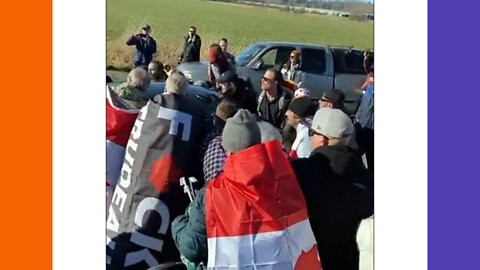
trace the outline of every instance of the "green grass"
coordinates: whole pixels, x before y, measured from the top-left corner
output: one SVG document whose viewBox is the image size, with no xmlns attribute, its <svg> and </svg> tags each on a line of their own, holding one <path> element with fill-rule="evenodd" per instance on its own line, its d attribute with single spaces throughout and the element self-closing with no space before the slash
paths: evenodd
<svg viewBox="0 0 480 270">
<path fill-rule="evenodd" d="M 338 17 L 308 14 L 296 14 L 272 9 L 214 2 L 194 0 L 107 0 L 107 66 L 113 66 L 119 68 L 131 67 L 133 61 L 134 47 L 129 47 L 124 44 L 130 34 L 139 32 L 142 25 L 147 22 L 152 28 L 152 35 L 157 41 L 157 51 L 156 58 L 165 63 L 174 64 L 182 49 L 183 43 L 183 38 L 187 33 L 189 25 L 196 25 L 198 34 L 202 37 L 202 58 L 205 59 L 208 45 L 224 37 L 228 39 L 230 44 L 230 51 L 236 54 L 256 41 L 292 41 L 319 44 L 353 46 L 361 48 L 373 48 L 373 24 L 369 22 L 357 22 Z"/>
</svg>

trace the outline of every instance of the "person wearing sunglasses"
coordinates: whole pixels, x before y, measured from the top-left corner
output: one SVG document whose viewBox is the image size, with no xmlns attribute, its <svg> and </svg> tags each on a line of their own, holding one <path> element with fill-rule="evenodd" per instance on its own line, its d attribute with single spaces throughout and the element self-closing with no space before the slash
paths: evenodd
<svg viewBox="0 0 480 270">
<path fill-rule="evenodd" d="M 282 75 L 277 71 L 271 68 L 270 67 L 265 73 L 261 80 L 261 86 L 262 90 L 259 95 L 257 101 L 257 112 L 261 119 L 280 129 L 284 127 L 285 121 L 284 116 L 288 108 L 291 98 L 288 92 L 282 88 L 283 80 Z"/>
<path fill-rule="evenodd" d="M 286 80 L 290 80 L 294 82 L 296 82 L 300 80 L 301 74 L 301 66 L 300 62 L 301 58 L 301 52 L 297 50 L 293 50 L 290 54 L 289 58 L 281 70 L 282 75 L 285 81 Z"/>
<path fill-rule="evenodd" d="M 349 146 L 354 137 L 354 127 L 349 117 L 339 109 L 327 108 L 321 108 L 316 112 L 309 130 L 309 135 L 311 139 L 312 152 L 309 158 L 292 160 L 291 164 L 306 200 L 310 221 L 317 242 L 323 269 L 358 269 L 359 257 L 356 240 L 357 228 L 362 220 L 373 215 L 374 202 L 373 189 L 373 173 L 366 169 L 362 162 L 360 155 L 356 150 Z"/>
<path fill-rule="evenodd" d="M 178 64 L 182 63 L 195 62 L 199 62 L 200 60 L 201 40 L 200 36 L 196 33 L 196 27 L 194 26 L 190 26 L 188 34 L 186 38 L 185 39 L 184 49 L 181 55 L 178 60 Z"/>
<path fill-rule="evenodd" d="M 326 91 L 322 96 L 319 103 L 319 108 L 333 108 L 337 109 L 344 110 L 344 104 L 345 94 L 341 91 L 337 89 L 333 89 Z"/>
</svg>

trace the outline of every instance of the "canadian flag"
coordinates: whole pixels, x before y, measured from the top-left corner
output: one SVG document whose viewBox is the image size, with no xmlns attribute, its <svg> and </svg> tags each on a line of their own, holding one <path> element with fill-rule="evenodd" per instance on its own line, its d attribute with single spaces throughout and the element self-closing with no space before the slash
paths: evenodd
<svg viewBox="0 0 480 270">
<path fill-rule="evenodd" d="M 106 94 L 106 164 L 107 196 L 107 210 L 108 210 L 113 192 L 116 186 L 124 159 L 125 154 L 125 150 L 130 134 L 140 110 L 135 109 L 133 110 L 129 110 L 123 109 L 115 105 L 115 104 L 112 100 L 112 93 L 107 85 Z"/>
<path fill-rule="evenodd" d="M 207 186 L 205 199 L 208 243 L 208 269 L 314 270 L 321 270 L 321 265 L 316 242 L 309 220 L 305 200 L 292 169 L 277 140 L 254 146 L 230 156 L 226 162 L 224 172 Z"/>
</svg>

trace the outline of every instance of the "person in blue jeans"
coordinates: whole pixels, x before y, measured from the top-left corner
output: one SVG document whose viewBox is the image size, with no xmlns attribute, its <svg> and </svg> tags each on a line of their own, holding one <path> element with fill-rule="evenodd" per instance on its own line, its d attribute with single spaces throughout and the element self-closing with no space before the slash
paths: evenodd
<svg viewBox="0 0 480 270">
<path fill-rule="evenodd" d="M 129 47 L 130 46 L 136 45 L 136 50 L 134 63 L 134 67 L 138 67 L 140 66 L 146 69 L 147 65 L 153 60 L 153 56 L 156 52 L 157 48 L 156 42 L 154 38 L 150 36 L 151 30 L 150 26 L 147 24 L 142 27 L 142 33 L 134 34 L 133 33 L 126 43 Z"/>
</svg>

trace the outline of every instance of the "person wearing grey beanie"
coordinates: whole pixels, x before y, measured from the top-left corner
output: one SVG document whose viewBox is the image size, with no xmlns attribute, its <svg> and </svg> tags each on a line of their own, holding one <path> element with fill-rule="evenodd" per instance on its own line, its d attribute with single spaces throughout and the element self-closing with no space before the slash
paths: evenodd
<svg viewBox="0 0 480 270">
<path fill-rule="evenodd" d="M 261 132 L 256 120 L 256 117 L 249 112 L 250 111 L 244 109 L 240 109 L 233 117 L 227 120 L 222 134 L 222 141 L 221 146 L 229 153 L 236 153 L 255 145 L 261 143 Z"/>
</svg>

